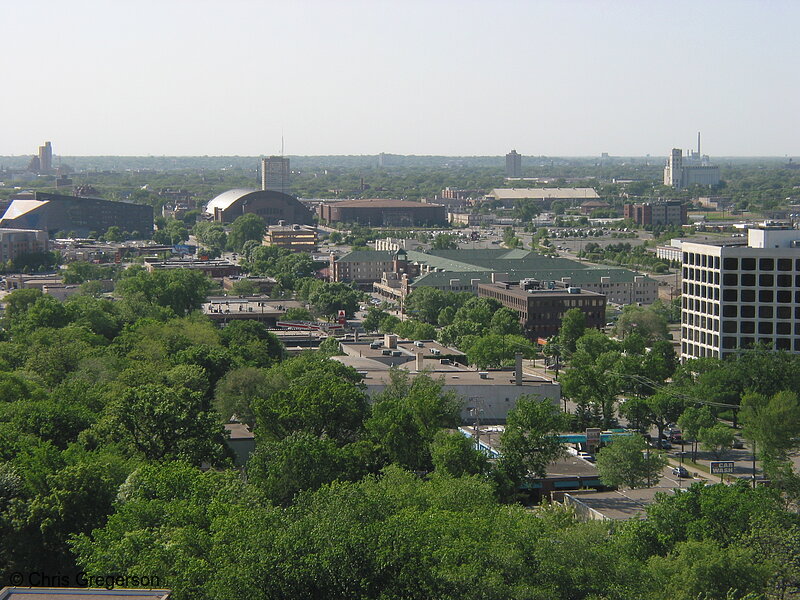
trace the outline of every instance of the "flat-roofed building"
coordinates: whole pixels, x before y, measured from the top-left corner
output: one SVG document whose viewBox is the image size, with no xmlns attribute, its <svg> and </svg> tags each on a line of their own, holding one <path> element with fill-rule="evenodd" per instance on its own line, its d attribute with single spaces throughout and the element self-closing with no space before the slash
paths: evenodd
<svg viewBox="0 0 800 600">
<path fill-rule="evenodd" d="M 170 270 L 183 269 L 199 271 L 212 278 L 219 278 L 237 276 L 241 274 L 241 267 L 225 259 L 206 260 L 184 259 L 177 259 L 165 260 L 149 258 L 145 258 L 144 261 L 145 268 L 150 272 L 157 270 Z"/>
<path fill-rule="evenodd" d="M 687 207 L 682 201 L 678 200 L 638 203 L 629 203 L 624 205 L 623 210 L 623 217 L 630 220 L 639 225 L 650 226 L 679 226 L 688 223 Z"/>
<path fill-rule="evenodd" d="M 345 355 L 332 358 L 353 368 L 360 373 L 368 395 L 373 398 L 391 383 L 391 370 L 396 368 L 406 371 L 411 378 L 423 373 L 442 382 L 444 392 L 453 391 L 461 400 L 461 418 L 463 423 L 474 423 L 476 411 L 480 411 L 481 422 L 485 424 L 498 424 L 505 423 L 509 410 L 514 408 L 519 397 L 529 395 L 545 398 L 559 406 L 561 398 L 561 389 L 559 383 L 549 378 L 525 373 L 520 362 L 517 368 L 479 371 L 464 365 L 466 358 L 461 352 L 429 340 L 395 341 L 393 346 L 387 348 L 385 343 L 341 343 Z"/>
<path fill-rule="evenodd" d="M 497 188 L 490 191 L 485 198 L 491 200 L 499 200 L 507 207 L 512 207 L 519 201 L 535 201 L 544 208 L 549 208 L 552 202 L 557 200 L 566 202 L 572 205 L 578 205 L 589 200 L 600 200 L 599 194 L 592 188 Z"/>
<path fill-rule="evenodd" d="M 21 255 L 34 253 L 45 252 L 49 251 L 49 238 L 47 232 L 43 230 L 0 228 L 0 261 L 12 261 Z"/>
<path fill-rule="evenodd" d="M 294 225 L 280 225 L 268 226 L 263 241 L 263 245 L 270 246 L 275 246 L 293 251 L 302 252 L 312 252 L 316 251 L 318 243 L 318 237 L 317 230 L 312 227 L 294 224 Z"/>
<path fill-rule="evenodd" d="M 329 223 L 351 223 L 377 227 L 386 226 L 430 226 L 447 224 L 446 207 L 438 204 L 389 199 L 358 199 L 319 204 L 318 209 L 319 218 Z"/>
<path fill-rule="evenodd" d="M 525 335 L 530 339 L 548 338 L 558 333 L 563 316 L 568 310 L 576 308 L 585 314 L 587 327 L 601 329 L 605 323 L 605 315 L 606 299 L 604 295 L 588 291 L 579 287 L 551 287 L 535 280 L 516 284 L 502 282 L 478 285 L 478 296 L 495 299 L 504 306 L 518 312 Z"/>
<path fill-rule="evenodd" d="M 681 360 L 708 357 L 725 358 L 740 349 L 762 344 L 777 350 L 800 352 L 800 232 L 789 225 L 765 223 L 759 227 L 748 229 L 747 245 L 708 244 L 684 242 L 682 246 L 682 303 Z"/>
</svg>

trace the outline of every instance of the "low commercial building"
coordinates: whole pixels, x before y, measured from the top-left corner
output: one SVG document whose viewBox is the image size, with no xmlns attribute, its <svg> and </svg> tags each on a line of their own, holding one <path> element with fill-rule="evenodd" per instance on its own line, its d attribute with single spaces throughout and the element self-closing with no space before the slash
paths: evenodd
<svg viewBox="0 0 800 600">
<path fill-rule="evenodd" d="M 589 200 L 599 200 L 599 196 L 594 188 L 499 188 L 491 190 L 484 198 L 488 200 L 498 200 L 506 207 L 512 207 L 519 201 L 534 201 L 543 208 L 549 208 L 554 200 L 562 201 L 572 205 L 578 205 Z"/>
<path fill-rule="evenodd" d="M 207 277 L 220 279 L 226 277 L 237 276 L 241 274 L 241 267 L 225 259 L 207 260 L 181 259 L 162 260 L 149 258 L 145 258 L 144 264 L 147 271 L 184 269 L 203 272 Z"/>
<path fill-rule="evenodd" d="M 327 223 L 351 223 L 375 227 L 392 226 L 434 226 L 447 224 L 446 207 L 438 204 L 389 199 L 359 199 L 325 203 L 318 205 L 318 216 Z"/>
<path fill-rule="evenodd" d="M 248 297 L 244 298 L 234 297 L 211 297 L 201 307 L 203 314 L 213 321 L 225 324 L 238 320 L 253 320 L 264 324 L 269 327 L 274 327 L 278 321 L 282 318 L 286 311 L 285 307 L 265 297 Z"/>
<path fill-rule="evenodd" d="M 14 260 L 21 255 L 34 253 L 45 252 L 49 251 L 49 238 L 47 232 L 43 230 L 20 229 L 0 228 L 0 261 L 5 262 Z"/>
<path fill-rule="evenodd" d="M 281 224 L 273 226 L 268 226 L 263 242 L 264 246 L 274 246 L 296 252 L 315 252 L 318 244 L 318 237 L 317 230 L 312 227 L 294 224 L 295 225 L 286 225 Z"/>
<path fill-rule="evenodd" d="M 412 341 L 396 341 L 394 346 L 387 348 L 385 344 L 371 348 L 369 343 L 342 343 L 341 348 L 346 355 L 332 358 L 351 367 L 360 373 L 368 394 L 372 399 L 390 384 L 390 370 L 396 367 L 407 372 L 411 378 L 423 373 L 442 382 L 444 392 L 453 391 L 462 400 L 461 417 L 463 423 L 470 424 L 474 422 L 476 411 L 480 413 L 481 422 L 488 425 L 505 423 L 509 411 L 515 407 L 519 397 L 530 395 L 548 399 L 558 406 L 562 398 L 560 384 L 550 379 L 524 373 L 521 363 L 516 369 L 476 371 L 458 362 L 467 360 L 460 351 L 440 346 L 435 341 Z"/>
<path fill-rule="evenodd" d="M 530 339 L 548 338 L 558 333 L 563 316 L 568 310 L 576 308 L 585 314 L 587 327 L 601 329 L 605 323 L 606 296 L 576 287 L 562 287 L 545 285 L 537 281 L 527 281 L 520 284 L 504 283 L 478 284 L 478 293 L 480 297 L 493 298 L 504 306 L 518 312 L 525 335 Z"/>
</svg>

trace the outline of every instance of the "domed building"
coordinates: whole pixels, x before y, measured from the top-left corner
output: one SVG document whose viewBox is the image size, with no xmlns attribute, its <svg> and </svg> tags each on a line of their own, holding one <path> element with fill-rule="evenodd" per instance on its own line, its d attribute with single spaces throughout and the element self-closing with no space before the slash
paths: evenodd
<svg viewBox="0 0 800 600">
<path fill-rule="evenodd" d="M 262 218 L 267 225 L 277 225 L 281 220 L 288 224 L 313 224 L 313 214 L 300 202 L 293 196 L 278 191 L 268 190 L 234 189 L 225 192 L 212 199 L 206 206 L 205 213 L 215 221 L 226 223 L 232 223 L 237 217 L 247 214 L 255 214 Z"/>
</svg>

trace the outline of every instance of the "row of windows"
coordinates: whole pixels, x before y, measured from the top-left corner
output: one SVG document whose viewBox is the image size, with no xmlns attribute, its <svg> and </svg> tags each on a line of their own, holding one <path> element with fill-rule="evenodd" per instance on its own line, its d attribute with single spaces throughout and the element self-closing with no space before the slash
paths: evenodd
<svg viewBox="0 0 800 600">
<path fill-rule="evenodd" d="M 709 268 L 720 269 L 720 257 L 714 257 L 703 254 L 683 252 L 683 263 L 685 264 Z"/>
<path fill-rule="evenodd" d="M 800 304 L 800 291 L 793 292 L 788 290 L 780 290 L 776 292 L 772 290 L 758 290 L 758 302 L 763 303 L 777 302 L 785 304 L 794 301 Z M 722 295 L 723 302 L 756 302 L 756 290 L 750 289 L 736 290 L 738 289 L 724 289 Z"/>
<path fill-rule="evenodd" d="M 682 335 L 682 339 L 697 342 L 704 344 L 716 346 L 719 344 L 719 338 L 718 334 L 714 334 L 709 332 L 683 327 Z"/>
<path fill-rule="evenodd" d="M 682 344 L 682 354 L 694 357 L 718 357 L 719 353 L 715 350 L 690 343 L 684 342 Z"/>
<path fill-rule="evenodd" d="M 682 316 L 683 324 L 702 328 L 708 330 L 719 331 L 719 320 L 715 318 L 704 316 L 706 315 L 698 315 L 688 312 L 684 312 Z"/>
<path fill-rule="evenodd" d="M 719 288 L 714 288 L 704 285 L 683 282 L 683 294 L 716 300 L 719 300 L 720 296 Z"/>
<path fill-rule="evenodd" d="M 761 321 L 757 323 L 745 320 L 739 321 L 730 320 L 723 322 L 723 333 L 736 333 L 751 334 L 756 333 L 756 327 L 759 334 L 773 334 L 773 332 L 779 335 L 792 335 L 792 323 L 787 321 L 781 321 L 773 324 L 773 321 Z M 800 323 L 794 323 L 794 333 L 800 336 Z"/>
<path fill-rule="evenodd" d="M 725 273 L 723 276 L 723 285 L 728 286 L 735 286 L 739 285 L 749 287 L 755 286 L 757 281 L 759 287 L 771 287 L 777 284 L 778 287 L 790 287 L 795 286 L 800 287 L 800 275 L 793 276 L 786 274 L 780 274 L 776 276 L 770 273 L 763 273 L 759 274 L 757 280 L 755 274 L 742 274 L 741 279 L 737 273 Z"/>
<path fill-rule="evenodd" d="M 771 258 L 746 258 L 726 257 L 723 261 L 723 269 L 726 271 L 732 271 L 736 270 L 751 271 L 756 270 L 756 265 L 760 271 L 774 271 L 776 267 L 778 271 L 793 271 L 793 265 L 796 270 L 800 270 L 800 259 L 782 258 L 777 259 Z"/>
<path fill-rule="evenodd" d="M 734 257 L 727 257 L 722 260 L 722 266 L 724 271 L 735 271 L 739 270 L 748 271 L 753 271 L 757 268 L 762 271 L 785 271 L 800 270 L 800 259 L 784 258 L 764 258 L 746 257 L 742 258 Z M 701 254 L 683 252 L 683 264 L 693 266 L 720 270 L 720 258 Z"/>
<path fill-rule="evenodd" d="M 779 319 L 791 319 L 794 312 L 794 319 L 800 319 L 800 307 L 780 306 L 775 307 L 767 305 L 758 306 L 758 314 L 759 318 L 772 319 L 773 315 Z M 724 305 L 722 311 L 722 317 L 739 318 L 755 318 L 756 314 L 756 306 L 752 305 Z"/>
<path fill-rule="evenodd" d="M 719 272 L 709 271 L 694 268 L 684 267 L 683 270 L 683 279 L 698 281 L 705 283 L 712 283 L 718 285 L 720 281 L 720 276 Z"/>
<path fill-rule="evenodd" d="M 719 305 L 712 302 L 708 302 L 704 300 L 700 300 L 689 298 L 684 296 L 682 300 L 683 309 L 702 313 L 708 315 L 719 316 Z"/>
<path fill-rule="evenodd" d="M 724 336 L 722 340 L 722 349 L 751 348 L 757 343 L 772 347 L 778 350 L 792 350 L 792 346 L 795 351 L 800 351 L 800 338 L 796 338 L 792 344 L 792 338 L 764 338 L 744 337 L 739 338 L 731 336 Z"/>
</svg>

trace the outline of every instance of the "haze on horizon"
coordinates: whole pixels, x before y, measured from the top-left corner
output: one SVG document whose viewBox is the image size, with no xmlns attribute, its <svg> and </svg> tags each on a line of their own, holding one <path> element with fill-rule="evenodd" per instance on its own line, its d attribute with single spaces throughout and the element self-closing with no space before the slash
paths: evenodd
<svg viewBox="0 0 800 600">
<path fill-rule="evenodd" d="M 279 153 L 283 134 L 286 155 L 354 154 L 501 155 L 514 148 L 524 155 L 589 156 L 605 152 L 620 156 L 666 155 L 671 147 L 694 148 L 697 130 L 702 132 L 703 152 L 715 156 L 779 156 L 800 154 L 800 80 L 792 74 L 800 4 L 792 0 L 687 2 L 558 0 L 524 1 L 297 1 L 213 0 L 70 1 L 41 0 L 35 3 L 9 2 L 4 8 L 5 29 L 0 39 L 0 67 L 5 85 L 1 99 L 0 155 L 32 155 L 44 140 L 51 140 L 56 154 L 70 156 L 109 155 L 259 155 Z"/>
</svg>

